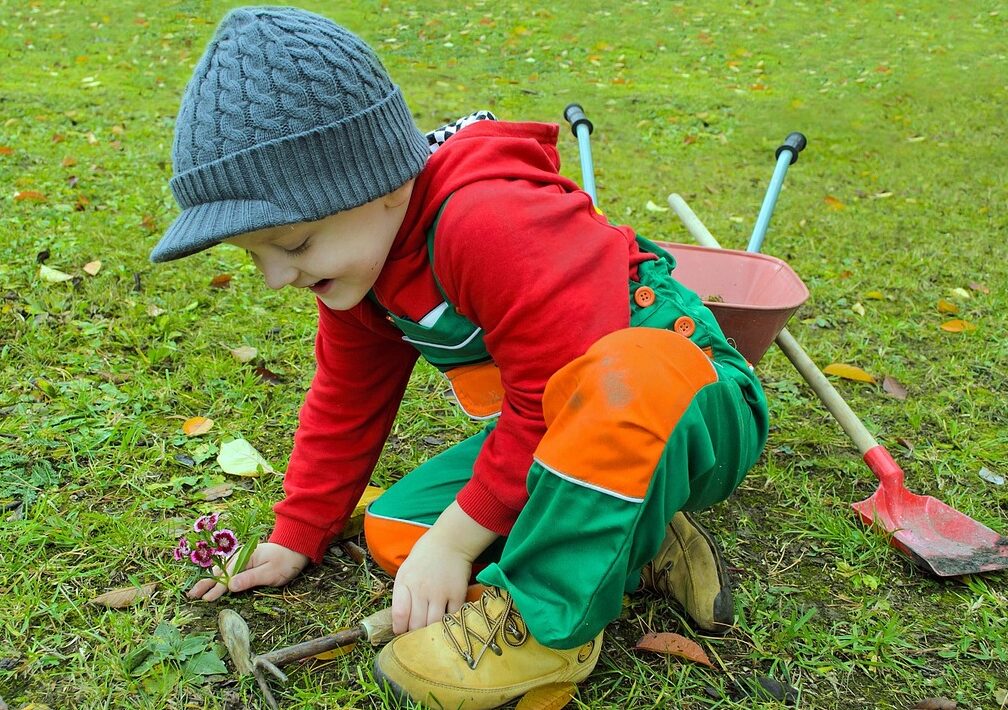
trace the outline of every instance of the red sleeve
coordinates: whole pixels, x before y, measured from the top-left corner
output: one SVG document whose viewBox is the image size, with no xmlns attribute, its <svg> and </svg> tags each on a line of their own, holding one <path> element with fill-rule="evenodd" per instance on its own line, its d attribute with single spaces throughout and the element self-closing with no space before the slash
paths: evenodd
<svg viewBox="0 0 1008 710">
<path fill-rule="evenodd" d="M 547 379 L 605 334 L 629 326 L 628 276 L 631 230 L 610 225 L 595 210 L 585 193 L 567 193 L 562 187 L 517 180 L 485 180 L 463 187 L 452 196 L 440 220 L 435 245 L 435 271 L 450 301 L 468 318 L 483 328 L 486 347 L 501 371 L 504 394 L 501 418 L 476 459 L 472 480 L 458 493 L 457 502 L 475 521 L 500 534 L 507 534 L 527 499 L 525 482 L 535 448 L 545 432 L 541 401 Z"/>
<path fill-rule="evenodd" d="M 349 312 L 337 312 L 319 303 L 319 325 L 315 347 L 317 370 L 300 413 L 291 459 L 284 480 L 285 498 L 274 506 L 276 521 L 270 540 L 320 561 L 331 540 L 343 527 L 366 486 L 394 420 L 418 352 L 404 342 L 367 301 Z"/>
</svg>

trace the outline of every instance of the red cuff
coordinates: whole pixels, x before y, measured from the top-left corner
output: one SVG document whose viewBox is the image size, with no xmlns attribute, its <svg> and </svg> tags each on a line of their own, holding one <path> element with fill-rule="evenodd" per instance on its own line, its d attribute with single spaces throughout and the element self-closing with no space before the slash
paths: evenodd
<svg viewBox="0 0 1008 710">
<path fill-rule="evenodd" d="M 334 536 L 328 530 L 322 529 L 293 518 L 277 515 L 275 526 L 269 537 L 269 542 L 281 545 L 307 556 L 315 563 L 320 563 Z"/>
<path fill-rule="evenodd" d="M 520 511 L 512 509 L 499 500 L 478 478 L 472 478 L 458 493 L 456 500 L 462 510 L 476 522 L 486 528 L 502 536 L 508 535 Z"/>
</svg>

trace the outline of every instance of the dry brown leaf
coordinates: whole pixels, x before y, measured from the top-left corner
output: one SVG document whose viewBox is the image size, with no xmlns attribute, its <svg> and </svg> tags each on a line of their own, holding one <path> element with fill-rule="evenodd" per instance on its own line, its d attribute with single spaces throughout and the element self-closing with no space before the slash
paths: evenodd
<svg viewBox="0 0 1008 710">
<path fill-rule="evenodd" d="M 152 232 L 157 231 L 157 223 L 153 217 L 153 216 L 146 214 L 142 216 L 141 224 L 147 231 Z"/>
<path fill-rule="evenodd" d="M 938 311 L 942 313 L 953 314 L 958 313 L 959 307 L 955 304 L 947 300 L 943 299 L 939 299 L 937 306 Z"/>
<path fill-rule="evenodd" d="M 560 682 L 558 683 L 551 683 L 534 688 L 524 695 L 515 706 L 516 710 L 560 710 L 568 705 L 576 693 L 576 685 L 570 682 Z"/>
<path fill-rule="evenodd" d="M 77 160 L 71 156 L 67 156 L 62 160 L 61 165 L 65 168 L 74 166 L 77 164 Z"/>
<path fill-rule="evenodd" d="M 837 198 L 831 195 L 827 195 L 824 197 L 824 201 L 832 210 L 840 210 L 844 208 L 844 204 Z"/>
<path fill-rule="evenodd" d="M 199 436 L 208 432 L 212 429 L 214 423 L 212 419 L 196 416 L 188 419 L 183 423 L 182 428 L 183 432 L 188 436 L 192 437 Z"/>
<path fill-rule="evenodd" d="M 973 290 L 985 294 L 989 294 L 990 292 L 989 288 L 985 285 L 981 283 L 977 282 L 969 282 L 969 287 Z"/>
<path fill-rule="evenodd" d="M 910 709 L 912 710 L 954 710 L 958 707 L 957 702 L 943 697 L 927 698 L 921 700 Z"/>
<path fill-rule="evenodd" d="M 232 275 L 227 273 L 222 273 L 213 277 L 209 285 L 214 288 L 227 288 L 232 280 Z"/>
<path fill-rule="evenodd" d="M 908 439 L 904 437 L 898 437 L 896 441 L 908 451 L 908 452 L 912 452 L 914 448 L 912 442 Z"/>
<path fill-rule="evenodd" d="M 144 584 L 138 587 L 134 586 L 126 587 L 110 590 L 90 600 L 90 604 L 117 609 L 125 608 L 150 597 L 156 589 L 157 583 L 152 582 Z"/>
<path fill-rule="evenodd" d="M 102 262 L 99 260 L 94 260 L 89 262 L 83 266 L 83 271 L 92 276 L 96 276 L 102 267 Z"/>
<path fill-rule="evenodd" d="M 707 655 L 697 643 L 675 633 L 662 632 L 645 634 L 636 644 L 635 649 L 676 656 L 714 668 Z"/>
<path fill-rule="evenodd" d="M 875 383 L 876 381 L 874 377 L 860 368 L 852 365 L 841 363 L 832 363 L 823 368 L 823 373 L 834 375 L 845 379 L 870 383 Z"/>
<path fill-rule="evenodd" d="M 8 156 L 13 154 L 13 149 L 8 146 L 0 145 L 0 155 L 8 155 Z"/>
<path fill-rule="evenodd" d="M 203 500 L 210 501 L 221 499 L 230 496 L 234 491 L 235 485 L 230 482 L 224 482 L 204 489 L 200 492 L 200 496 Z"/>
<path fill-rule="evenodd" d="M 283 383 L 282 377 L 276 373 L 271 371 L 263 366 L 255 367 L 255 372 L 263 382 L 272 385 L 278 385 Z"/>
<path fill-rule="evenodd" d="M 943 331 L 957 333 L 968 331 L 972 331 L 976 329 L 975 325 L 967 321 L 960 319 L 953 319 L 943 323 L 940 327 Z"/>
<path fill-rule="evenodd" d="M 46 200 L 45 194 L 35 190 L 25 190 L 16 192 L 14 196 L 14 201 L 27 201 L 42 202 Z"/>
<path fill-rule="evenodd" d="M 241 346 L 229 350 L 233 356 L 238 362 L 245 363 L 249 362 L 255 359 L 258 353 L 256 348 L 249 346 Z"/>
<path fill-rule="evenodd" d="M 906 388 L 896 379 L 887 375 L 884 377 L 882 385 L 884 391 L 891 396 L 901 401 L 906 400 L 908 394 Z"/>
</svg>

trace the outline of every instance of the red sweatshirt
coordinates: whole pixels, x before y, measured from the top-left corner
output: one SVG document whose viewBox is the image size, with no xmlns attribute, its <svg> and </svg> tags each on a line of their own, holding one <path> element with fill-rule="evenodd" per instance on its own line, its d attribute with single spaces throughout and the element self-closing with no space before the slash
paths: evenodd
<svg viewBox="0 0 1008 710">
<path fill-rule="evenodd" d="M 636 275 L 636 265 L 651 256 L 638 252 L 632 229 L 609 225 L 575 183 L 558 174 L 557 125 L 482 121 L 464 128 L 437 149 L 417 178 L 405 218 L 373 290 L 379 301 L 395 314 L 417 321 L 442 302 L 428 258 L 426 234 L 444 200 L 452 196 L 439 222 L 435 242 L 434 273 L 458 312 L 483 329 L 485 346 L 501 372 L 504 400 L 500 419 L 477 458 L 472 478 L 459 493 L 458 504 L 480 525 L 506 536 L 527 499 L 525 483 L 533 452 L 545 431 L 541 400 L 548 378 L 605 334 L 629 326 L 628 278 Z M 367 483 L 389 432 L 418 354 L 369 299 L 347 311 L 333 311 L 319 301 L 319 326 L 316 341 L 317 371 L 303 407 L 284 486 L 286 497 L 275 506 L 276 524 L 270 540 L 319 560 L 332 539 L 342 528 Z"/>
</svg>

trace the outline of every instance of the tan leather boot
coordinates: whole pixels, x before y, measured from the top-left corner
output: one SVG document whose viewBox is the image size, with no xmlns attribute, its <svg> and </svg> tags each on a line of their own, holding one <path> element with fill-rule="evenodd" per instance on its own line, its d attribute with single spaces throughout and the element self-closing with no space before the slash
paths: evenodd
<svg viewBox="0 0 1008 710">
<path fill-rule="evenodd" d="M 506 704 L 538 686 L 556 682 L 579 682 L 588 676 L 595 666 L 601 649 L 602 633 L 587 643 L 570 650 L 557 650 L 539 644 L 530 634 L 521 616 L 506 591 L 489 587 L 478 601 L 466 603 L 459 612 L 445 616 L 441 622 L 396 637 L 383 648 L 376 658 L 374 666 L 376 680 L 390 689 L 400 702 L 411 700 L 426 707 L 456 710 L 477 710 L 493 708 Z"/>
<path fill-rule="evenodd" d="M 668 532 L 655 558 L 641 570 L 642 588 L 654 590 L 674 598 L 698 627 L 710 633 L 725 634 L 734 623 L 734 603 L 729 581 L 720 550 L 714 538 L 687 513 L 677 512 L 668 526 Z"/>
</svg>

